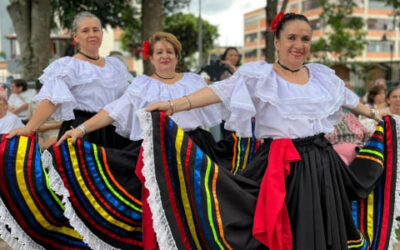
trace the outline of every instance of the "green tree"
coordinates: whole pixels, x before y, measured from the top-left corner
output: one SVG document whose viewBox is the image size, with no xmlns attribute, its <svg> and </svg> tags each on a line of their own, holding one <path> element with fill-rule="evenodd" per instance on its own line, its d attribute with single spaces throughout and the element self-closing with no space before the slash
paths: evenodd
<svg viewBox="0 0 400 250">
<path fill-rule="evenodd" d="M 89 0 L 72 0 L 68 1 L 60 0 L 52 0 L 53 10 L 60 20 L 61 26 L 65 28 L 71 28 L 74 17 L 75 18 L 76 14 L 82 11 L 89 11 L 95 15 L 101 20 L 103 27 L 109 25 L 114 28 L 118 26 L 123 28 L 134 25 L 138 25 L 139 11 L 132 6 L 130 0 L 95 0 L 97 1 Z"/>
<path fill-rule="evenodd" d="M 364 25 L 362 18 L 352 16 L 353 9 L 356 5 L 350 0 L 343 0 L 336 4 L 325 0 L 320 0 L 320 4 L 323 10 L 320 16 L 320 19 L 326 35 L 318 39 L 318 41 L 314 42 L 312 46 L 312 56 L 327 64 L 333 63 L 346 63 L 348 59 L 354 58 L 362 53 L 367 42 L 365 38 L 366 33 L 363 29 Z M 329 54 L 334 56 L 330 57 L 329 58 Z"/>
<path fill-rule="evenodd" d="M 191 57 L 197 50 L 197 41 L 198 21 L 197 17 L 192 14 L 187 14 L 178 13 L 170 15 L 163 18 L 163 30 L 174 34 L 182 44 L 182 56 L 179 64 L 184 68 L 191 68 L 193 63 Z M 141 38 L 138 30 L 132 27 L 124 31 L 121 38 L 122 48 L 127 51 L 131 52 L 137 56 L 141 45 Z M 213 42 L 218 36 L 217 27 L 202 19 L 203 43 L 203 49 L 206 54 L 208 50 L 213 49 Z"/>
<path fill-rule="evenodd" d="M 163 22 L 163 26 L 164 30 L 171 33 L 175 35 L 182 45 L 182 53 L 181 66 L 187 69 L 193 67 L 193 61 L 190 57 L 196 52 L 198 51 L 198 19 L 195 15 L 191 14 L 187 14 L 177 13 L 164 18 Z M 208 51 L 214 47 L 214 42 L 218 37 L 218 31 L 217 27 L 211 24 L 207 20 L 202 19 L 202 39 L 203 53 L 207 56 Z"/>
<path fill-rule="evenodd" d="M 47 66 L 50 54 L 50 45 L 51 7 L 50 0 L 32 1 L 34 0 L 10 0 L 7 10 L 11 18 L 20 48 L 20 55 L 19 60 L 23 69 L 23 77 L 27 80 L 35 80 L 42 72 L 43 68 Z"/>
</svg>

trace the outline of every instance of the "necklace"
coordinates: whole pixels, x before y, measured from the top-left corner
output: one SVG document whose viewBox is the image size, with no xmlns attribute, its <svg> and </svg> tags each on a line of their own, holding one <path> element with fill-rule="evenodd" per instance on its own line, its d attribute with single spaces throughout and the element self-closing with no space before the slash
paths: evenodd
<svg viewBox="0 0 400 250">
<path fill-rule="evenodd" d="M 161 76 L 156 72 L 154 72 L 155 75 L 160 78 L 166 80 L 170 80 L 175 78 L 176 76 L 176 75 L 175 73 L 173 77 L 165 77 Z"/>
<path fill-rule="evenodd" d="M 91 60 L 94 60 L 95 61 L 100 59 L 100 56 L 94 57 L 88 55 L 84 53 L 80 50 L 77 51 L 77 52 L 87 58 Z"/>
<path fill-rule="evenodd" d="M 293 70 L 291 69 L 286 66 L 281 64 L 279 60 L 276 62 L 285 70 L 289 71 L 293 73 L 299 72 L 301 68 L 302 70 L 303 66 L 303 64 L 299 69 Z"/>
</svg>

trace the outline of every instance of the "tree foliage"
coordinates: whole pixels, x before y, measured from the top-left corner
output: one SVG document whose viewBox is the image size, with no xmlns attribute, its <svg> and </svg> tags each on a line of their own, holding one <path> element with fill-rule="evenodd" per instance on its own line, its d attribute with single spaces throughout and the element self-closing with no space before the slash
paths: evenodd
<svg viewBox="0 0 400 250">
<path fill-rule="evenodd" d="M 192 67 L 190 58 L 194 53 L 198 51 L 198 18 L 192 14 L 187 14 L 177 13 L 164 18 L 163 23 L 163 29 L 167 32 L 173 33 L 182 44 L 182 57 L 181 64 L 186 68 Z M 202 19 L 202 45 L 204 54 L 208 54 L 206 53 L 215 46 L 213 43 L 218 37 L 218 31 L 217 27 L 211 24 L 207 20 Z"/>
<path fill-rule="evenodd" d="M 197 51 L 198 21 L 197 17 L 192 14 L 175 13 L 164 17 L 163 20 L 163 30 L 174 34 L 182 44 L 182 55 L 180 63 L 184 68 L 188 68 L 193 67 L 191 57 Z M 142 40 L 139 31 L 134 28 L 125 29 L 121 38 L 122 47 L 124 50 L 132 52 L 134 54 L 138 55 Z M 218 35 L 217 27 L 202 19 L 202 35 L 203 49 L 206 54 L 208 50 L 213 49 L 213 41 L 217 39 Z"/>
<path fill-rule="evenodd" d="M 350 0 L 342 0 L 337 3 L 331 3 L 327 0 L 320 0 L 320 5 L 323 10 L 320 16 L 321 23 L 321 27 L 325 31 L 325 35 L 313 43 L 311 51 L 312 51 L 314 57 L 319 59 L 325 63 L 331 63 L 333 62 L 344 63 L 349 59 L 354 58 L 362 53 L 366 44 L 367 44 L 365 37 L 366 33 L 363 29 L 364 23 L 362 18 L 352 16 L 354 6 L 356 6 L 354 2 Z M 333 55 L 332 57 L 327 56 L 328 54 Z"/>
<path fill-rule="evenodd" d="M 63 0 L 52 0 L 53 8 L 54 12 L 60 20 L 61 25 L 65 28 L 71 28 L 73 20 L 76 14 L 82 11 L 89 11 L 95 15 L 101 20 L 103 27 L 109 25 L 112 27 L 116 27 L 118 26 L 123 28 L 133 26 L 137 26 L 139 17 L 139 11 L 131 5 L 131 0 L 112 0 L 114 1 L 107 0 L 71 0 L 67 1 Z"/>
<path fill-rule="evenodd" d="M 163 0 L 163 15 L 165 16 L 179 12 L 179 11 L 188 6 L 189 6 L 191 0 Z"/>
<path fill-rule="evenodd" d="M 11 0 L 7 8 L 12 21 L 19 45 L 21 51 L 18 59 L 22 66 L 22 71 L 23 77 L 27 80 L 35 80 L 41 74 L 43 69 L 47 66 L 50 54 L 50 35 L 51 13 L 50 0 L 35 1 L 31 0 Z"/>
</svg>

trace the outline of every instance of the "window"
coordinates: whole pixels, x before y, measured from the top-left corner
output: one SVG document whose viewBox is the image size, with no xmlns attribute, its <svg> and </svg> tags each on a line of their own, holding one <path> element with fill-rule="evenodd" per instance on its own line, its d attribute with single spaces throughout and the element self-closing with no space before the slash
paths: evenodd
<svg viewBox="0 0 400 250">
<path fill-rule="evenodd" d="M 292 11 L 297 11 L 298 9 L 298 3 L 293 3 L 295 4 L 291 4 L 289 10 Z"/>
<path fill-rule="evenodd" d="M 369 18 L 367 24 L 368 22 L 368 29 L 371 30 L 393 30 L 393 20 L 389 19 L 375 19 Z"/>
<path fill-rule="evenodd" d="M 320 7 L 320 5 L 319 0 L 307 0 L 302 2 L 302 8 L 303 12 L 318 8 Z"/>
<path fill-rule="evenodd" d="M 250 34 L 246 34 L 245 37 L 245 43 L 255 42 L 253 41 L 257 40 L 257 33 L 252 33 Z"/>
<path fill-rule="evenodd" d="M 247 52 L 245 52 L 245 58 L 256 58 L 257 56 L 257 50 L 255 49 Z"/>
<path fill-rule="evenodd" d="M 310 23 L 312 30 L 320 30 L 321 28 L 321 20 L 317 19 L 315 20 L 311 20 Z"/>
<path fill-rule="evenodd" d="M 253 17 L 246 18 L 244 22 L 244 26 L 246 27 L 250 27 L 258 24 L 258 16 L 251 16 Z"/>
<path fill-rule="evenodd" d="M 394 41 L 369 41 L 367 48 L 367 51 L 370 52 L 393 52 Z"/>
<path fill-rule="evenodd" d="M 369 8 L 372 9 L 376 8 L 385 9 L 391 9 L 392 7 L 386 4 L 386 1 L 374 0 L 369 0 Z"/>
</svg>

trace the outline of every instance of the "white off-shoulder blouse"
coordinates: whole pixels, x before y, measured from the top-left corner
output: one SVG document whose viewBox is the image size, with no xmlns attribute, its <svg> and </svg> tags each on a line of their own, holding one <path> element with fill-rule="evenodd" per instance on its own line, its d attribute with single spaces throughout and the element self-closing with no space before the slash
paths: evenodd
<svg viewBox="0 0 400 250">
<path fill-rule="evenodd" d="M 136 113 L 139 109 L 142 109 L 157 101 L 163 101 L 170 100 L 190 94 L 206 86 L 204 79 L 199 75 L 192 73 L 184 73 L 182 79 L 173 84 L 166 84 L 150 77 L 144 75 L 136 78 L 129 87 L 121 98 L 109 104 L 104 108 L 115 121 L 113 124 L 116 128 L 116 132 L 125 137 L 128 137 L 132 140 L 138 140 L 142 139 L 142 131 Z M 202 126 L 209 127 L 217 125 L 221 122 L 221 116 L 220 111 L 221 105 L 211 105 L 206 107 L 193 109 L 189 111 L 185 111 L 173 114 L 171 117 L 178 125 L 186 131 L 192 130 Z"/>
<path fill-rule="evenodd" d="M 92 112 L 97 112 L 104 108 L 104 106 L 120 97 L 128 87 L 133 78 L 127 70 L 126 66 L 118 59 L 114 57 L 105 57 L 105 66 L 101 67 L 72 57 L 63 57 L 52 62 L 45 70 L 39 79 L 43 85 L 40 91 L 35 98 L 35 101 L 41 101 L 46 99 L 59 106 L 55 113 L 52 115 L 55 120 L 71 120 L 75 118 L 73 111 L 74 109 Z"/>
<path fill-rule="evenodd" d="M 255 116 L 255 137 L 260 138 L 300 138 L 315 135 L 321 133 L 328 133 L 333 132 L 335 124 L 339 122 L 342 116 L 341 106 L 353 108 L 359 104 L 359 97 L 345 87 L 344 82 L 336 76 L 334 71 L 326 66 L 320 64 L 312 63 L 306 65 L 310 73 L 309 81 L 305 85 L 301 85 L 288 82 L 279 76 L 273 69 L 272 65 L 265 62 L 254 62 L 243 65 L 232 77 L 209 86 L 221 99 L 226 110 L 222 111 L 226 129 L 236 131 L 239 135 L 247 137 L 252 136 L 251 118 Z"/>
</svg>

